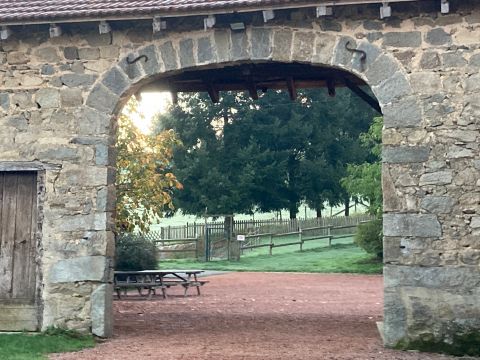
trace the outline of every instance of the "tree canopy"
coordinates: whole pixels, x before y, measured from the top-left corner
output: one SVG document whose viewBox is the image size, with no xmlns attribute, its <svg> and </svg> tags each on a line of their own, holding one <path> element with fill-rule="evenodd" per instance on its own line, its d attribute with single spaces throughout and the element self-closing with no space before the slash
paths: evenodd
<svg viewBox="0 0 480 360">
<path fill-rule="evenodd" d="M 382 206 L 383 200 L 381 182 L 381 148 L 382 136 L 383 118 L 377 116 L 368 131 L 360 136 L 362 146 L 369 151 L 369 155 L 365 162 L 358 164 L 349 164 L 347 168 L 347 176 L 341 180 L 342 185 L 351 196 L 365 203 L 368 207 L 369 214 L 380 216 L 382 213 Z"/>
<path fill-rule="evenodd" d="M 132 118 L 143 116 L 138 112 L 138 102 L 133 96 L 125 107 L 118 119 L 119 125 L 116 147 L 118 152 L 117 157 L 116 190 L 117 197 L 116 210 L 116 226 L 119 231 L 126 232 L 131 232 L 136 228 L 143 232 L 147 232 L 151 224 L 167 210 L 173 210 L 172 193 L 174 189 L 182 189 L 181 184 L 171 171 L 171 161 L 173 154 L 173 146 L 179 143 L 173 131 L 163 131 L 153 135 L 143 134 L 133 123 Z"/>
<path fill-rule="evenodd" d="M 336 205 L 344 202 L 349 195 L 340 183 L 340 179 L 346 176 L 347 163 L 362 163 L 368 155 L 368 151 L 361 146 L 359 135 L 368 130 L 374 111 L 347 90 L 338 90 L 336 98 L 330 98 L 324 89 L 299 91 L 298 100 L 292 103 L 285 92 L 273 91 L 260 95 L 260 99 L 255 101 L 243 93 L 223 93 L 219 103 L 214 105 L 206 94 L 184 94 L 179 97 L 179 103 L 158 119 L 157 129 L 174 129 L 183 145 L 175 147 L 174 158 L 175 173 L 185 190 L 176 192 L 174 203 L 185 213 L 199 215 L 206 212 L 219 214 L 250 213 L 256 210 L 267 211 L 290 209 L 290 217 L 295 217 L 301 201 L 306 201 L 311 207 L 320 211 L 325 203 Z"/>
</svg>

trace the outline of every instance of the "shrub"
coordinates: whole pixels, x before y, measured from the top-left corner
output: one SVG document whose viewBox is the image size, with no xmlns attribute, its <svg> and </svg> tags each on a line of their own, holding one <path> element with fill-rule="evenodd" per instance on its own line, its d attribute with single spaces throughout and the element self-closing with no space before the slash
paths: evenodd
<svg viewBox="0 0 480 360">
<path fill-rule="evenodd" d="M 358 226 L 357 232 L 354 239 L 354 242 L 368 253 L 375 255 L 379 258 L 383 258 L 383 224 L 382 220 L 377 219 L 366 223 L 360 224 Z"/>
<path fill-rule="evenodd" d="M 149 270 L 157 268 L 157 249 L 155 243 L 147 239 L 143 236 L 135 234 L 123 234 L 117 237 L 116 246 L 116 261 L 115 268 L 116 270 L 131 271 Z"/>
</svg>

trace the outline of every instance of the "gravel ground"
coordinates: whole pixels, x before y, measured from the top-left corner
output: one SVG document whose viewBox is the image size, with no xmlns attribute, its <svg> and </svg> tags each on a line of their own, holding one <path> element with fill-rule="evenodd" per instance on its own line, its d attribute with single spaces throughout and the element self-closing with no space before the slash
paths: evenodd
<svg viewBox="0 0 480 360">
<path fill-rule="evenodd" d="M 75 353 L 51 355 L 51 359 L 94 360 L 100 359 L 131 360 L 141 359 L 184 360 L 204 360 L 297 359 L 301 360 L 314 359 L 388 360 L 401 359 L 455 359 L 447 356 L 388 350 L 383 348 L 375 323 L 382 320 L 382 276 L 275 273 L 228 273 L 205 278 L 210 282 L 203 287 L 201 296 L 194 295 L 195 291 L 191 290 L 187 298 L 180 296 L 182 289 L 169 289 L 170 299 L 164 300 L 158 297 L 150 301 L 132 296 L 130 300 L 114 301 L 115 337 L 94 348 Z"/>
</svg>

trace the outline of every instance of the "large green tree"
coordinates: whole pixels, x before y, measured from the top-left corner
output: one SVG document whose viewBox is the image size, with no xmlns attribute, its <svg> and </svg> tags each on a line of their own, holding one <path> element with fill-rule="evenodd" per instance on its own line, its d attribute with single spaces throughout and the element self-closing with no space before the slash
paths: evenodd
<svg viewBox="0 0 480 360">
<path fill-rule="evenodd" d="M 178 105 L 171 108 L 170 112 L 159 119 L 159 128 L 175 129 L 183 145 L 177 148 L 174 154 L 175 173 L 185 189 L 174 196 L 176 205 L 186 213 L 194 214 L 211 213 L 221 214 L 248 213 L 258 209 L 265 211 L 289 209 L 291 218 L 296 216 L 300 202 L 305 201 L 320 212 L 325 202 L 336 205 L 348 199 L 348 194 L 340 184 L 340 179 L 346 175 L 346 164 L 365 160 L 366 152 L 360 145 L 359 134 L 367 130 L 373 113 L 363 102 L 346 91 L 338 91 L 337 98 L 329 98 L 324 90 L 307 90 L 299 92 L 298 101 L 292 102 L 284 92 L 270 91 L 254 101 L 242 93 L 223 93 L 220 104 L 213 104 L 206 94 L 182 95 Z"/>
</svg>

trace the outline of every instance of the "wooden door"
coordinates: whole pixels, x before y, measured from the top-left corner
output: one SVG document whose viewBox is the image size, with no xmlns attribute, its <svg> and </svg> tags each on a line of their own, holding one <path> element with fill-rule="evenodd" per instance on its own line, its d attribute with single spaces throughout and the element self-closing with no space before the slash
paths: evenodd
<svg viewBox="0 0 480 360">
<path fill-rule="evenodd" d="M 0 172 L 0 330 L 27 330 L 32 331 L 37 330 L 38 326 L 36 301 L 36 259 L 37 247 L 36 242 L 37 216 L 37 172 Z"/>
</svg>

